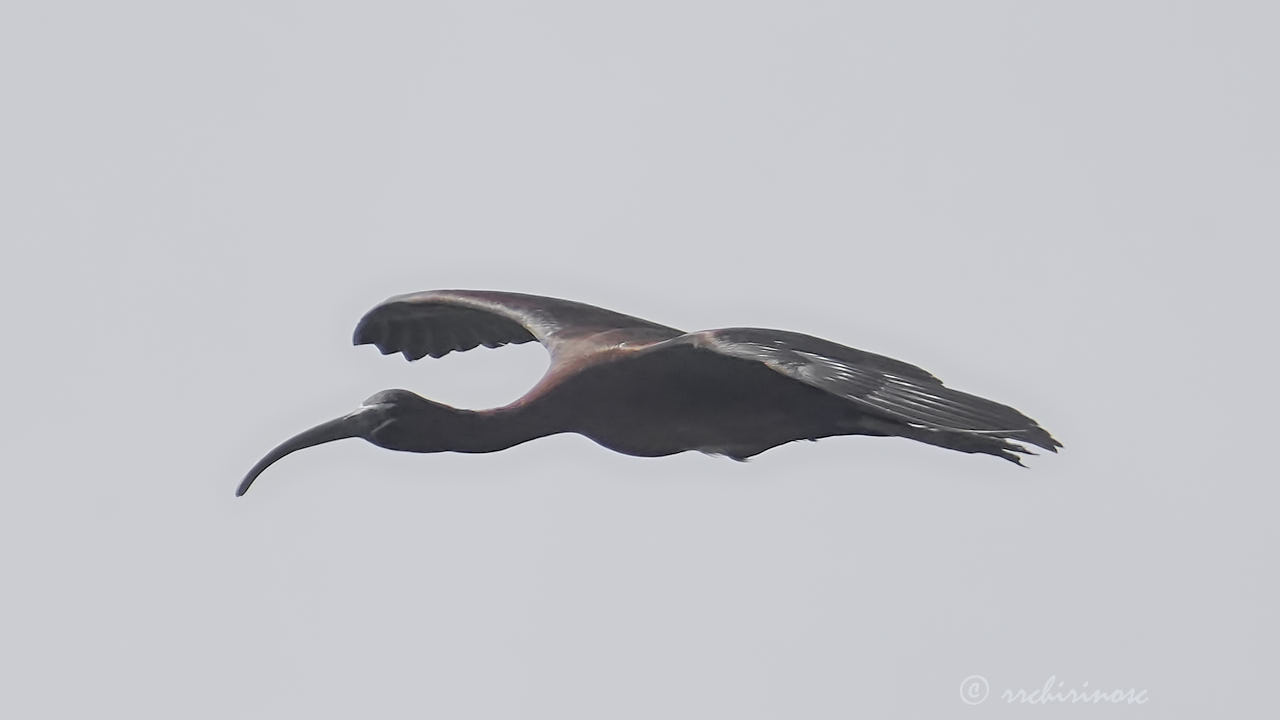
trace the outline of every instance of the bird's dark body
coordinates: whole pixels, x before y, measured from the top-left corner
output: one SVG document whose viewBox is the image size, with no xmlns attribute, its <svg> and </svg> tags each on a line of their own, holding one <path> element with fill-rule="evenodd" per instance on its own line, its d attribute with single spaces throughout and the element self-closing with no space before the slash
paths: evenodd
<svg viewBox="0 0 1280 720">
<path fill-rule="evenodd" d="M 947 388 L 936 377 L 914 365 L 790 331 L 733 328 L 692 333 L 580 303 L 514 293 L 444 290 L 393 297 L 370 311 L 355 328 L 355 344 L 374 344 L 384 353 L 399 352 L 411 360 L 484 346 L 540 341 L 552 354 L 548 373 L 528 394 L 508 406 L 484 411 L 459 410 L 398 389 L 377 393 L 354 412 L 301 433 L 275 448 L 250 471 L 236 493 L 241 495 L 266 467 L 297 449 L 348 437 L 362 437 L 383 448 L 412 452 L 493 452 L 546 435 L 568 432 L 583 434 L 605 447 L 627 455 L 653 457 L 695 450 L 742 460 L 787 442 L 841 435 L 900 436 L 962 452 L 991 454 L 1022 464 L 1015 453 L 1029 453 L 1017 440 L 1055 451 L 1061 445 L 1032 420 L 1011 407 Z"/>
<path fill-rule="evenodd" d="M 676 345 L 604 359 L 563 380 L 532 401 L 531 410 L 543 410 L 557 422 L 550 426 L 581 434 L 614 451 L 634 456 L 662 456 L 693 450 L 745 459 L 781 444 L 802 439 L 815 439 L 856 430 L 858 412 L 848 403 L 818 389 L 789 380 L 760 364 L 714 355 L 687 345 Z"/>
</svg>

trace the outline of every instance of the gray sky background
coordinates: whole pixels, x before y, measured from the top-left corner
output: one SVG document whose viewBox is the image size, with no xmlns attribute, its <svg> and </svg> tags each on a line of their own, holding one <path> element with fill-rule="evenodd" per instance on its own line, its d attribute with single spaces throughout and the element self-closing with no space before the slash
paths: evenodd
<svg viewBox="0 0 1280 720">
<path fill-rule="evenodd" d="M 1277 630 L 1274 331 L 1280 66 L 1274 5 L 1260 2 L 682 2 L 6 3 L 0 13 L 0 238 L 5 353 L 0 554 L 0 715 L 10 718 L 587 718 L 1254 717 L 1273 712 Z M 536 345 L 409 363 L 348 344 L 355 320 L 386 295 L 440 287 L 509 289 L 578 299 L 688 329 L 744 325 L 800 330 L 923 365 L 953 386 L 1020 407 L 1066 442 L 1061 456 L 1033 458 L 1030 470 L 899 440 L 849 438 L 781 447 L 744 464 L 692 454 L 657 460 L 614 455 L 577 436 L 557 436 L 489 456 L 395 454 L 354 440 L 305 451 L 273 467 L 241 501 L 231 495 L 243 472 L 276 442 L 394 386 L 468 408 L 505 404 L 534 383 L 547 361 Z M 1000 691 L 1040 688 L 1051 675 L 1070 687 L 1146 689 L 1143 707 L 1009 706 Z M 993 695 L 976 709 L 960 701 L 962 679 L 986 676 Z"/>
</svg>

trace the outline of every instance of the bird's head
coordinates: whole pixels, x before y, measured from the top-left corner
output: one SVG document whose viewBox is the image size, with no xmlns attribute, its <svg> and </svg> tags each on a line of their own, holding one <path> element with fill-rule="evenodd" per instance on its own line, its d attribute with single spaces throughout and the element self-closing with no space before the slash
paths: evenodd
<svg viewBox="0 0 1280 720">
<path fill-rule="evenodd" d="M 354 411 L 336 419 L 323 423 L 290 438 L 273 449 L 250 470 L 237 489 L 236 496 L 243 495 L 258 476 L 275 462 L 296 451 L 341 439 L 360 437 L 378 446 L 395 450 L 430 451 L 434 449 L 423 446 L 423 429 L 431 427 L 434 419 L 456 411 L 444 405 L 433 402 L 407 390 L 393 389 L 378 392 L 366 400 Z"/>
</svg>

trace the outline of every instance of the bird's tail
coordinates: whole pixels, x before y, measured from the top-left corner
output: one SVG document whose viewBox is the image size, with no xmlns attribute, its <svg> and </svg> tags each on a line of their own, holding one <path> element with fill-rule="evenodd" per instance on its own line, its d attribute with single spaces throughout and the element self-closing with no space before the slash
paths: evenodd
<svg viewBox="0 0 1280 720">
<path fill-rule="evenodd" d="M 907 426 L 908 431 L 901 434 L 914 440 L 966 453 L 981 453 L 997 456 L 1023 466 L 1020 455 L 1036 455 L 1037 453 L 1018 443 L 997 435 L 947 430 L 938 430 Z"/>
<path fill-rule="evenodd" d="M 1039 446 L 1038 438 L 1032 439 L 1019 436 L 1019 431 L 965 431 L 949 429 L 937 429 L 916 425 L 867 418 L 862 421 L 878 434 L 904 437 L 921 442 L 961 452 L 987 454 L 1003 458 L 1022 466 L 1021 456 L 1038 454 L 1013 440 L 1029 441 Z M 1051 440 L 1050 448 L 1056 453 L 1056 447 L 1062 446 L 1055 440 Z"/>
</svg>

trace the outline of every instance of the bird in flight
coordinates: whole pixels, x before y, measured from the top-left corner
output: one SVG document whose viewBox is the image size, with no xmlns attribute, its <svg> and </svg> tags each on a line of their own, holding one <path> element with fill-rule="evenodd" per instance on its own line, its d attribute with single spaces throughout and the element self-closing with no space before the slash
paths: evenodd
<svg viewBox="0 0 1280 720">
<path fill-rule="evenodd" d="M 399 352 L 409 361 L 472 349 L 538 341 L 550 353 L 551 364 L 542 379 L 522 397 L 506 406 L 480 411 L 457 409 L 400 389 L 377 392 L 353 412 L 300 433 L 275 447 L 248 472 L 235 493 L 242 496 L 266 468 L 296 450 L 356 436 L 385 449 L 414 452 L 494 452 L 547 435 L 574 432 L 622 454 L 650 457 L 695 450 L 742 460 L 784 443 L 843 435 L 896 436 L 967 453 L 984 453 L 1022 464 L 1018 454 L 1034 454 L 1020 442 L 1055 452 L 1062 445 L 1034 421 L 1011 407 L 945 387 L 934 375 L 914 365 L 796 332 L 751 328 L 728 328 L 691 333 L 582 303 L 518 293 L 464 290 L 437 290 L 394 296 L 370 310 L 358 323 L 353 338 L 355 345 L 373 344 L 384 354 Z"/>
</svg>

